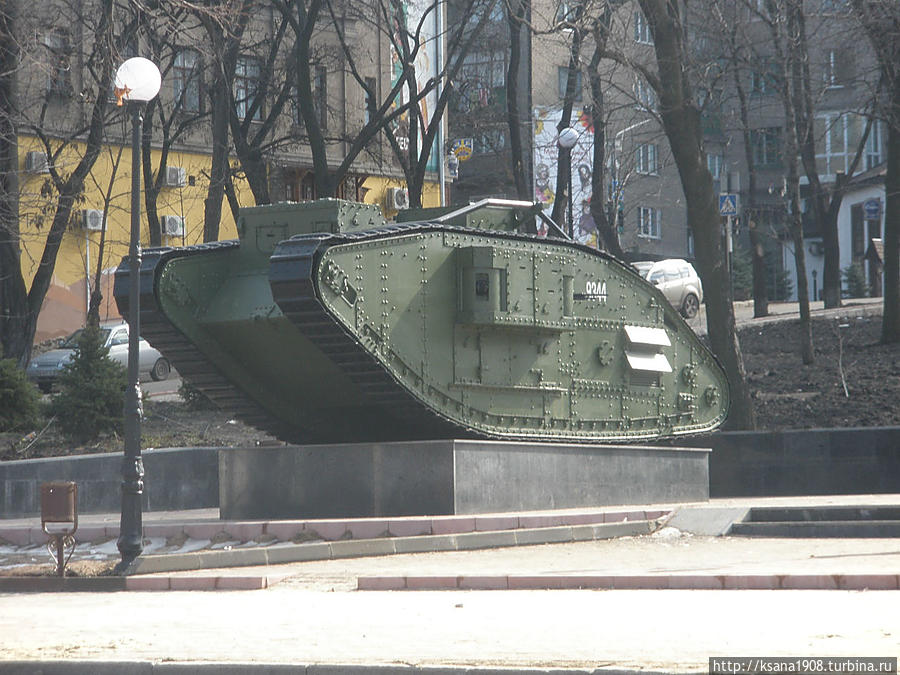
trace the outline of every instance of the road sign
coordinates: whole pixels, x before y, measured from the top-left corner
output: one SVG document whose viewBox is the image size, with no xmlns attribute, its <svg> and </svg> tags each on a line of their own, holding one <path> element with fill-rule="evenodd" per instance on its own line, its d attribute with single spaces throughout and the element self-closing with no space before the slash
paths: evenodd
<svg viewBox="0 0 900 675">
<path fill-rule="evenodd" d="M 866 220 L 878 220 L 881 216 L 881 199 L 867 199 L 863 204 L 863 209 Z"/>
<path fill-rule="evenodd" d="M 719 212 L 721 216 L 737 216 L 737 194 L 733 193 L 724 193 L 719 195 Z"/>
<path fill-rule="evenodd" d="M 470 159 L 473 153 L 474 147 L 474 140 L 471 138 L 461 138 L 453 141 L 451 145 L 451 151 L 461 163 Z"/>
</svg>

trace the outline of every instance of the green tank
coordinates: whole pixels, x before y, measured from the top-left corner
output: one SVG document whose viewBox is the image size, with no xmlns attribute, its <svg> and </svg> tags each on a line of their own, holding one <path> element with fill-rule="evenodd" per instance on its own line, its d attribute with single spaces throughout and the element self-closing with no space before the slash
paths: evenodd
<svg viewBox="0 0 900 675">
<path fill-rule="evenodd" d="M 141 334 L 168 358 L 183 377 L 246 422 L 289 442 L 310 443 L 465 438 L 597 443 L 645 440 L 711 431 L 723 422 L 730 406 L 727 379 L 714 358 L 659 290 L 644 281 L 631 267 L 606 254 L 567 239 L 551 221 L 549 237 L 538 236 L 540 206 L 492 199 L 463 208 L 402 213 L 406 222 L 387 223 L 376 206 L 330 199 L 243 209 L 237 223 L 239 240 L 144 251 L 141 273 Z M 128 316 L 128 259 L 116 271 L 115 294 L 121 313 Z"/>
</svg>

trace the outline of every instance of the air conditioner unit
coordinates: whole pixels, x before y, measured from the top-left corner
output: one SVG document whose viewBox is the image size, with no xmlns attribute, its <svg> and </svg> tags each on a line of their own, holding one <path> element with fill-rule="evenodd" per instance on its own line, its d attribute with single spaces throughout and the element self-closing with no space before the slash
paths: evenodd
<svg viewBox="0 0 900 675">
<path fill-rule="evenodd" d="M 186 172 L 185 168 L 176 166 L 166 166 L 165 179 L 164 183 L 166 187 L 184 187 L 186 184 Z"/>
<path fill-rule="evenodd" d="M 105 227 L 105 218 L 102 210 L 92 209 L 86 209 L 81 211 L 82 221 L 82 227 L 87 230 L 94 231 L 102 231 Z"/>
<path fill-rule="evenodd" d="M 409 207 L 409 194 L 407 189 L 403 188 L 389 188 L 387 191 L 387 204 L 388 208 L 395 210 L 405 209 Z"/>
<path fill-rule="evenodd" d="M 163 236 L 183 236 L 184 232 L 184 220 L 182 217 L 174 215 L 164 215 L 161 219 L 161 228 Z"/>
<path fill-rule="evenodd" d="M 49 165 L 46 153 L 38 151 L 31 151 L 26 154 L 26 171 L 33 173 L 48 173 L 49 169 Z"/>
</svg>

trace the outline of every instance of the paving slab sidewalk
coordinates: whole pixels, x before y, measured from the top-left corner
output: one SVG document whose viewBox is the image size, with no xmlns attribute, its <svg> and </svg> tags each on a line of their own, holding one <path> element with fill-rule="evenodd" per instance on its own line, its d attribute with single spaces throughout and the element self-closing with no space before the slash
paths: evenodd
<svg viewBox="0 0 900 675">
<path fill-rule="evenodd" d="M 900 638 L 897 590 L 483 590 L 357 591 L 360 577 L 396 576 L 494 578 L 629 574 L 655 577 L 790 574 L 796 575 L 871 574 L 896 575 L 900 569 L 900 540 L 777 540 L 706 536 L 669 527 L 648 535 L 575 543 L 328 560 L 219 571 L 223 576 L 284 575 L 282 582 L 260 591 L 0 594 L 0 672 L 93 672 L 110 663 L 123 672 L 226 672 L 283 672 L 282 665 L 302 673 L 457 673 L 618 672 L 675 673 L 706 672 L 708 657 L 735 655 L 830 656 L 897 656 Z M 900 496 L 820 498 L 815 503 L 900 503 Z M 701 508 L 746 508 L 746 500 L 717 501 L 711 504 L 683 506 L 679 513 Z M 764 500 L 766 505 L 807 503 L 811 500 Z M 197 569 L 169 576 L 182 579 L 207 573 Z"/>
</svg>

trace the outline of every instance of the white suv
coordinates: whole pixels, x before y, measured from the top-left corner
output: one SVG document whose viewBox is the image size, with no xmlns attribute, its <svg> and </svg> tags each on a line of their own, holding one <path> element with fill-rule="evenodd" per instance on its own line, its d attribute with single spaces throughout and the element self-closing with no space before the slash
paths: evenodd
<svg viewBox="0 0 900 675">
<path fill-rule="evenodd" d="M 701 281 L 692 265 L 684 260 L 680 259 L 668 259 L 659 261 L 641 261 L 632 263 L 642 277 L 659 288 L 674 307 L 680 310 L 683 316 L 690 319 L 696 316 L 703 298 L 703 291 Z"/>
</svg>

